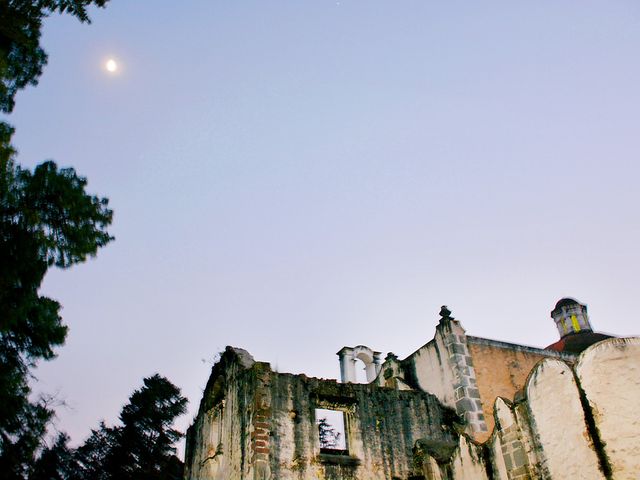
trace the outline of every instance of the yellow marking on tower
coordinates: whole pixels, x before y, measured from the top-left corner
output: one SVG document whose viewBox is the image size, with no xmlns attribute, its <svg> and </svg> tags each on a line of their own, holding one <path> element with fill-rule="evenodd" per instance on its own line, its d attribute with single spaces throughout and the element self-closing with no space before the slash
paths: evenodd
<svg viewBox="0 0 640 480">
<path fill-rule="evenodd" d="M 575 314 L 571 316 L 572 324 L 575 332 L 580 332 L 581 328 L 576 315 Z"/>
</svg>

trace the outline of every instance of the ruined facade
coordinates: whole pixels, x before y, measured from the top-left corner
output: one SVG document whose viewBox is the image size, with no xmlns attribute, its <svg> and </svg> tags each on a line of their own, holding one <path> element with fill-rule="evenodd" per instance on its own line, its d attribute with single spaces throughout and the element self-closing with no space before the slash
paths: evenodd
<svg viewBox="0 0 640 480">
<path fill-rule="evenodd" d="M 391 353 L 382 361 L 381 353 L 364 346 L 344 347 L 339 352 L 342 382 L 274 372 L 267 363 L 257 362 L 244 350 L 228 347 L 213 368 L 198 413 L 187 435 L 185 479 L 290 480 L 342 479 L 351 480 L 398 480 L 624 479 L 640 479 L 640 417 L 636 406 L 640 393 L 640 338 L 614 338 L 593 332 L 584 306 L 571 299 L 562 299 L 552 313 L 562 339 L 545 350 L 470 336 L 444 306 L 433 339 L 403 360 Z M 364 362 L 368 384 L 355 383 L 355 362 Z"/>
</svg>

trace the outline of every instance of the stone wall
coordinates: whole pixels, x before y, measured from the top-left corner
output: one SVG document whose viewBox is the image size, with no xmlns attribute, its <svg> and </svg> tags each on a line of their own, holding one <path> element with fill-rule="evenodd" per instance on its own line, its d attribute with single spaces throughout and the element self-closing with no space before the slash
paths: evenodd
<svg viewBox="0 0 640 480">
<path fill-rule="evenodd" d="M 497 398 L 492 416 L 495 428 L 485 443 L 478 443 L 465 433 L 465 428 L 456 412 L 443 406 L 434 395 L 415 390 L 399 390 L 372 384 L 340 384 L 336 382 L 273 372 L 267 364 L 254 362 L 241 351 L 229 349 L 214 368 L 197 416 L 188 433 L 185 478 L 196 480 L 331 480 L 495 480 L 640 479 L 640 415 L 637 405 L 640 394 L 640 339 L 607 339 L 583 351 L 575 364 L 556 358 L 544 358 L 532 370 L 516 400 Z M 330 452 L 321 450 L 315 415 L 315 408 L 327 408 L 344 412 L 348 451 Z"/>
<path fill-rule="evenodd" d="M 464 433 L 459 436 L 457 445 L 443 454 L 422 448 L 422 441 L 418 442 L 414 451 L 414 461 L 422 466 L 422 478 L 429 480 L 548 480 L 583 479 L 631 480 L 640 478 L 640 411 L 637 406 L 640 395 L 640 338 L 605 340 L 587 349 L 578 357 L 542 358 L 528 374 L 514 400 L 497 397 L 491 417 L 495 427 L 485 443 L 477 443 Z M 474 338 L 469 337 L 468 342 L 473 353 Z M 519 355 L 515 348 L 511 354 L 516 359 Z M 495 368 L 500 369 L 498 359 Z"/>
<path fill-rule="evenodd" d="M 468 433 L 472 435 L 476 435 L 487 432 L 479 391 L 477 385 L 473 360 L 469 351 L 466 333 L 458 321 L 449 317 L 444 317 L 436 328 L 435 338 L 406 359 L 402 361 L 405 379 L 411 385 L 418 389 L 432 393 L 445 405 L 453 408 L 464 418 Z"/>
<path fill-rule="evenodd" d="M 455 425 L 458 418 L 455 412 L 442 406 L 435 396 L 419 391 L 404 391 L 388 388 L 381 388 L 374 384 L 342 384 L 335 381 L 274 372 L 264 363 L 238 364 L 234 349 L 227 349 L 219 365 L 215 366 L 194 424 L 188 431 L 185 478 L 201 480 L 235 479 L 240 480 L 317 480 L 365 480 L 421 478 L 422 467 L 414 462 L 414 449 L 419 439 L 429 441 L 428 451 L 453 450 L 458 442 Z M 338 452 L 321 450 L 316 415 L 316 407 L 344 412 L 347 450 Z"/>
<path fill-rule="evenodd" d="M 486 441 L 494 427 L 493 410 L 493 405 L 496 398 L 501 397 L 512 400 L 517 392 L 523 389 L 529 374 L 537 363 L 546 358 L 559 358 L 571 362 L 576 360 L 573 356 L 545 350 L 476 337 L 468 336 L 467 341 L 469 351 L 473 360 L 476 380 L 487 430 L 473 435 L 477 441 Z"/>
<path fill-rule="evenodd" d="M 198 414 L 187 432 L 187 442 L 185 456 L 185 478 L 200 479 L 225 480 L 235 478 L 252 478 L 251 473 L 254 467 L 257 444 L 250 434 L 256 429 L 254 425 L 257 421 L 255 409 L 258 379 L 261 368 L 246 351 L 228 347 L 217 364 L 213 368 L 211 376 L 207 384 Z"/>
<path fill-rule="evenodd" d="M 494 413 L 495 429 L 488 441 L 481 445 L 472 445 L 478 455 L 477 465 L 484 462 L 490 480 L 523 480 L 536 479 L 563 480 L 568 478 L 585 479 L 640 479 L 640 412 L 636 406 L 640 395 L 640 338 L 626 339 L 609 339 L 594 345 L 580 354 L 575 368 L 560 359 L 545 359 L 537 364 L 526 381 L 523 395 L 514 403 L 502 398 L 496 399 Z M 461 436 L 460 444 L 447 464 L 454 465 L 455 457 L 470 446 Z M 454 470 L 447 480 L 469 480 L 483 476 L 457 475 Z M 425 470 L 425 478 L 441 479 Z"/>
<path fill-rule="evenodd" d="M 579 389 L 570 367 L 561 361 L 548 359 L 542 362 L 533 370 L 526 387 L 527 404 L 530 415 L 530 426 L 534 433 L 533 439 L 540 449 L 537 467 L 545 477 L 554 478 L 581 478 L 598 479 L 603 477 L 599 469 L 598 457 L 582 406 Z"/>
<path fill-rule="evenodd" d="M 640 479 L 640 416 L 639 412 L 640 392 L 640 338 L 621 338 L 607 340 L 591 347 L 581 354 L 576 369 L 577 378 L 584 393 L 584 397 L 593 417 L 594 428 L 598 431 L 604 457 L 611 469 L 611 477 L 617 479 Z"/>
<path fill-rule="evenodd" d="M 279 374 L 274 373 L 271 377 L 272 421 L 272 439 L 273 451 L 271 462 L 274 478 L 283 480 L 292 479 L 354 479 L 371 480 L 383 478 L 410 478 L 420 473 L 413 461 L 413 449 L 418 439 L 429 439 L 434 445 L 451 447 L 457 443 L 451 429 L 456 415 L 442 407 L 434 396 L 416 391 L 402 391 L 378 387 L 374 385 L 344 384 L 297 375 Z M 326 408 L 344 412 L 348 453 L 343 456 L 321 454 L 315 415 L 315 408 Z"/>
</svg>

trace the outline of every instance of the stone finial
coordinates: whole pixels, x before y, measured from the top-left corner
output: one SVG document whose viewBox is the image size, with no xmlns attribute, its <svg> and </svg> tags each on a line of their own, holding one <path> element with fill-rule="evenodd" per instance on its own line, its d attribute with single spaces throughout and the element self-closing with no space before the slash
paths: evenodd
<svg viewBox="0 0 640 480">
<path fill-rule="evenodd" d="M 453 317 L 451 317 L 451 313 L 453 313 L 446 307 L 448 306 L 444 305 L 441 308 L 439 315 L 442 317 L 440 321 L 447 319 L 453 319 Z"/>
</svg>

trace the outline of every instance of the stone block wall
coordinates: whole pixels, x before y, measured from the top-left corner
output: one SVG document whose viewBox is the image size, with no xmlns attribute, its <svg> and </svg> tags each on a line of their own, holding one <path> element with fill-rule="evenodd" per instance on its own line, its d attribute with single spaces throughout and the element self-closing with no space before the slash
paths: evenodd
<svg viewBox="0 0 640 480">
<path fill-rule="evenodd" d="M 402 362 L 406 380 L 420 390 L 432 393 L 445 405 L 453 408 L 464 418 L 468 433 L 475 435 L 487 432 L 487 428 L 477 383 L 473 360 L 470 354 L 465 331 L 457 320 L 450 318 L 443 318 L 437 327 L 434 339 Z"/>
<path fill-rule="evenodd" d="M 457 457 L 470 449 L 476 456 L 470 455 L 471 462 L 487 467 L 487 478 L 494 480 L 516 480 L 615 479 L 631 480 L 640 478 L 640 411 L 637 406 L 640 395 L 640 338 L 618 339 L 614 338 L 595 344 L 580 355 L 575 367 L 558 359 L 546 359 L 537 364 L 526 381 L 523 396 L 514 403 L 502 398 L 496 399 L 494 413 L 495 428 L 489 440 L 482 445 L 469 442 L 464 435 L 460 437 L 460 444 L 445 464 L 454 465 Z M 450 468 L 444 468 L 440 461 L 441 471 L 450 472 L 449 476 L 437 476 L 425 469 L 424 477 L 428 479 L 467 480 L 484 477 L 479 473 L 471 474 Z"/>
<path fill-rule="evenodd" d="M 233 349 L 224 353 L 220 368 L 216 366 L 205 392 L 199 413 L 188 432 L 185 478 L 196 480 L 318 480 L 340 480 L 417 479 L 422 477 L 422 466 L 415 463 L 414 454 L 415 443 L 422 438 L 428 440 L 431 449 L 453 449 L 458 442 L 454 425 L 458 418 L 455 412 L 441 405 L 435 396 L 419 391 L 405 391 L 364 384 L 342 384 L 335 381 L 273 372 L 267 364 L 238 365 Z M 336 410 L 344 414 L 347 451 L 321 451 L 316 415 L 316 408 Z"/>
<path fill-rule="evenodd" d="M 373 384 L 340 384 L 334 381 L 272 372 L 268 365 L 251 361 L 234 349 L 228 350 L 214 369 L 196 418 L 188 432 L 185 479 L 204 480 L 490 480 L 640 479 L 640 411 L 637 406 L 640 395 L 640 338 L 605 340 L 584 351 L 575 364 L 556 358 L 545 358 L 534 367 L 515 401 L 497 398 L 492 416 L 496 427 L 484 444 L 473 440 L 456 412 L 443 406 L 434 395 L 415 390 L 398 390 Z M 321 452 L 315 412 L 316 407 L 343 411 L 347 438 L 347 452 Z M 443 351 L 464 355 L 447 348 L 443 337 Z"/>
<path fill-rule="evenodd" d="M 257 444 L 251 434 L 257 419 L 256 415 L 256 387 L 261 364 L 256 364 L 248 353 L 242 350 L 228 347 L 217 364 L 213 367 L 211 376 L 207 384 L 198 414 L 187 432 L 187 440 L 185 456 L 185 478 L 220 480 L 252 478 Z"/>
<path fill-rule="evenodd" d="M 579 356 L 575 365 L 553 358 L 544 359 L 535 366 L 525 382 L 523 394 L 514 402 L 501 398 L 496 399 L 493 415 L 495 427 L 489 439 L 481 445 L 464 434 L 460 435 L 458 444 L 444 455 L 437 451 L 429 451 L 418 447 L 414 454 L 422 468 L 423 479 L 432 480 L 550 480 L 581 479 L 631 480 L 640 478 L 640 410 L 636 407 L 640 395 L 640 338 L 626 339 L 609 339 L 592 346 Z"/>
<path fill-rule="evenodd" d="M 452 427 L 457 415 L 446 408 L 432 395 L 416 391 L 403 391 L 371 385 L 347 384 L 295 375 L 272 373 L 270 379 L 272 427 L 270 465 L 273 480 L 305 480 L 326 479 L 345 480 L 410 479 L 422 474 L 414 462 L 413 449 L 418 439 L 428 439 L 435 445 L 452 447 L 457 442 Z M 344 415 L 347 451 L 340 455 L 321 452 L 315 413 L 316 407 L 341 411 Z"/>
</svg>

